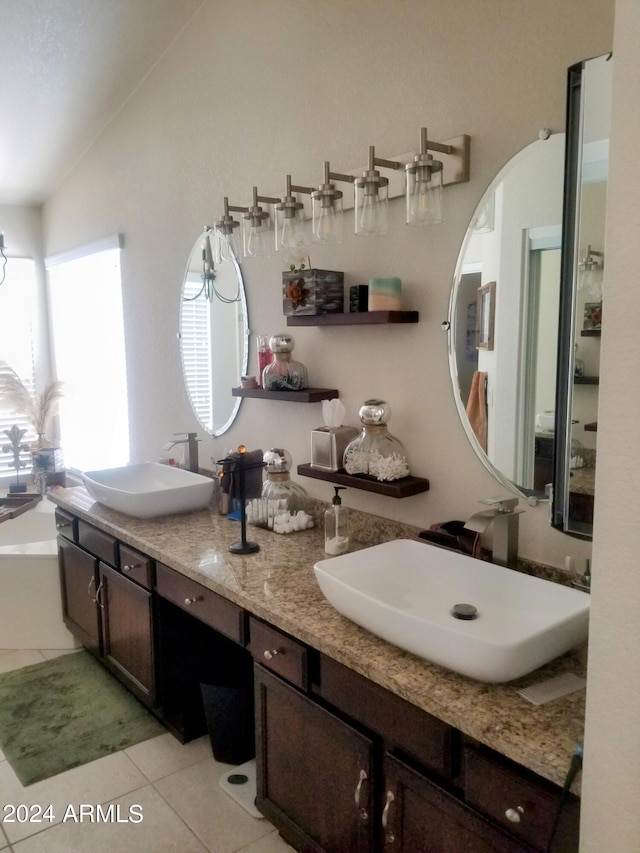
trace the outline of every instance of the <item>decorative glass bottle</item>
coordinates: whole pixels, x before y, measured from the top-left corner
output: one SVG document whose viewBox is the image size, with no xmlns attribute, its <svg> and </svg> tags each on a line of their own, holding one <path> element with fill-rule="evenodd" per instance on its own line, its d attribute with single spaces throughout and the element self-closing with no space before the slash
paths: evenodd
<svg viewBox="0 0 640 853">
<path fill-rule="evenodd" d="M 376 399 L 369 399 L 363 404 L 359 411 L 359 416 L 363 425 L 362 433 L 348 445 L 344 454 L 344 467 L 347 473 L 353 475 L 367 475 L 379 481 L 393 481 L 410 475 L 406 452 L 401 442 L 389 433 L 387 425 L 392 413 L 387 402 Z"/>
<path fill-rule="evenodd" d="M 272 336 L 269 340 L 269 349 L 275 354 L 275 361 L 265 367 L 262 378 L 263 389 L 271 391 L 294 391 L 303 390 L 308 387 L 308 380 L 306 367 L 301 363 L 291 359 L 291 353 L 295 345 L 293 337 L 285 332 Z"/>
<path fill-rule="evenodd" d="M 309 498 L 304 488 L 290 479 L 292 460 L 291 454 L 287 450 L 280 448 L 274 448 L 264 452 L 263 459 L 265 463 L 267 478 L 263 485 L 261 498 L 247 502 L 246 508 L 248 523 L 271 529 L 277 533 L 289 533 L 313 526 L 313 519 L 307 512 Z"/>
</svg>

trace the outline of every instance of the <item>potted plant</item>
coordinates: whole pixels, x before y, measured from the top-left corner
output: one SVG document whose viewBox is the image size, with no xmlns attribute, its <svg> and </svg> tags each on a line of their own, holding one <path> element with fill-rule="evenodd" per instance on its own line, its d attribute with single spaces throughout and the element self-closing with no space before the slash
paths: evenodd
<svg viewBox="0 0 640 853">
<path fill-rule="evenodd" d="M 0 362 L 0 403 L 12 411 L 25 417 L 29 420 L 37 436 L 36 444 L 32 445 L 32 449 L 47 447 L 46 431 L 49 421 L 57 410 L 58 402 L 62 394 L 63 382 L 56 380 L 50 380 L 40 394 L 32 394 L 9 364 L 5 362 Z"/>
</svg>

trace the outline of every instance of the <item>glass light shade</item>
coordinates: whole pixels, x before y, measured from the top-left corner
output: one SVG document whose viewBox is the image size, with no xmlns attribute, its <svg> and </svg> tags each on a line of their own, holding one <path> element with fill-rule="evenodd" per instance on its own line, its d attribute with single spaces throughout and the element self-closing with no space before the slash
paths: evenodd
<svg viewBox="0 0 640 853">
<path fill-rule="evenodd" d="M 232 229 L 227 227 L 221 228 L 216 227 L 214 234 L 215 235 L 214 244 L 214 254 L 215 262 L 219 264 L 223 262 L 235 262 L 240 256 L 235 236 Z M 229 233 L 226 233 L 228 229 Z"/>
<path fill-rule="evenodd" d="M 270 249 L 271 243 L 269 232 L 269 221 L 268 217 L 255 216 L 250 214 L 243 215 L 242 223 L 243 235 L 243 253 L 245 258 L 269 258 L 271 253 Z"/>
<path fill-rule="evenodd" d="M 442 170 L 432 171 L 426 167 L 418 166 L 414 168 L 406 170 L 406 223 L 410 225 L 423 226 L 438 224 L 443 221 L 442 210 Z"/>
<path fill-rule="evenodd" d="M 342 244 L 342 214 L 343 208 L 342 193 L 331 196 L 320 191 L 315 191 L 312 195 L 312 238 L 314 243 L 325 244 Z"/>
<path fill-rule="evenodd" d="M 387 234 L 388 211 L 388 179 L 381 179 L 376 183 L 363 178 L 355 181 L 355 234 L 362 236 L 372 236 Z"/>
<path fill-rule="evenodd" d="M 301 261 L 308 255 L 308 241 L 304 224 L 304 209 L 282 208 L 276 208 L 275 243 L 276 251 L 282 251 L 288 263 L 294 263 L 298 266 Z"/>
<path fill-rule="evenodd" d="M 580 269 L 578 273 L 578 288 L 586 299 L 595 301 L 602 299 L 602 288 L 603 272 L 602 267 L 591 266 L 583 269 Z"/>
<path fill-rule="evenodd" d="M 490 192 L 478 207 L 477 211 L 473 218 L 470 226 L 476 234 L 489 233 L 495 230 L 495 196 L 494 192 Z"/>
</svg>

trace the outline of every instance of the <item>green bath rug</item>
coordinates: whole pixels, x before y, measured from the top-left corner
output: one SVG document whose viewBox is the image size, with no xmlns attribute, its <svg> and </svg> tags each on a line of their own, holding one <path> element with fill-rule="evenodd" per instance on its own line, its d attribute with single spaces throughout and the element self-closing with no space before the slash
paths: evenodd
<svg viewBox="0 0 640 853">
<path fill-rule="evenodd" d="M 25 786 L 117 751 L 164 732 L 162 724 L 98 662 L 85 650 L 30 666 L 0 674 L 0 747 L 20 780 Z"/>
</svg>

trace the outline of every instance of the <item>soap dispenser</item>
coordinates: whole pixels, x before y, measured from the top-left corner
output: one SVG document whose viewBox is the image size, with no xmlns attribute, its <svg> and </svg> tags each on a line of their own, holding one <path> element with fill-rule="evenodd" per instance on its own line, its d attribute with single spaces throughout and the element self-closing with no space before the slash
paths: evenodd
<svg viewBox="0 0 640 853">
<path fill-rule="evenodd" d="M 349 542 L 348 509 L 342 505 L 341 499 L 338 493 L 346 487 L 334 487 L 335 495 L 332 500 L 332 505 L 325 511 L 324 518 L 325 541 L 324 548 L 326 553 L 332 556 L 336 556 L 344 553 L 348 550 Z"/>
</svg>

